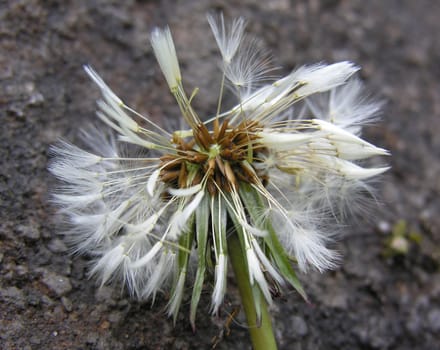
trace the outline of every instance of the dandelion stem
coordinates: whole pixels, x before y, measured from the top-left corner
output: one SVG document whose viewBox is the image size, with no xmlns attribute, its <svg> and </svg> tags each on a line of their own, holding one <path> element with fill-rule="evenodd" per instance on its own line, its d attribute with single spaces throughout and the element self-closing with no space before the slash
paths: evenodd
<svg viewBox="0 0 440 350">
<path fill-rule="evenodd" d="M 258 320 L 256 307 L 247 269 L 247 263 L 245 257 L 245 252 L 243 251 L 237 234 L 232 234 L 228 239 L 228 247 L 230 260 L 234 271 L 247 321 L 250 335 L 253 347 L 254 350 L 276 350 L 277 348 L 272 326 L 270 315 L 267 308 L 267 303 L 262 295 L 259 299 L 260 305 L 258 306 L 261 310 L 261 320 Z"/>
</svg>

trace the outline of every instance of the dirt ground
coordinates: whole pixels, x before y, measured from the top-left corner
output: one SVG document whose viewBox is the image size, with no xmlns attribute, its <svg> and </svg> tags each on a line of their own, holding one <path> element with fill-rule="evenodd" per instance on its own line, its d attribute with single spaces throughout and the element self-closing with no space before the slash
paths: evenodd
<svg viewBox="0 0 440 350">
<path fill-rule="evenodd" d="M 228 316 L 238 305 L 234 282 L 219 318 L 209 315 L 209 293 L 205 295 L 199 312 L 196 333 L 192 332 L 188 320 L 188 304 L 184 305 L 175 328 L 162 312 L 167 300 L 165 295 L 153 305 L 131 301 L 120 289 L 106 286 L 100 290 L 87 277 L 87 257 L 70 257 L 53 220 L 54 210 L 48 203 L 48 190 L 55 182 L 47 171 L 48 147 L 61 137 L 75 141 L 79 128 L 96 119 L 94 112 L 98 92 L 83 72 L 82 65 L 89 62 L 128 104 L 162 122 L 178 115 L 148 43 L 151 28 L 169 23 L 173 31 L 185 81 L 189 88 L 198 86 L 201 92 L 194 101 L 199 112 L 212 113 L 216 95 L 211 88 L 217 84 L 216 49 L 204 15 L 211 10 L 222 10 L 228 18 L 242 15 L 249 20 L 248 28 L 272 50 L 276 62 L 287 72 L 298 65 L 323 61 L 351 60 L 363 67 L 361 74 L 372 94 L 386 101 L 382 122 L 366 131 L 366 138 L 392 151 L 389 161 L 392 168 L 378 185 L 377 196 L 382 205 L 349 227 L 337 246 L 345 258 L 338 270 L 322 274 L 314 273 L 300 276 L 313 303 L 307 305 L 292 291 L 277 301 L 272 311 L 280 349 L 324 350 L 339 349 L 440 349 L 440 39 L 440 2 L 427 0 L 363 0 L 185 1 L 114 1 L 0 0 L 0 193 L 0 349 L 210 349 L 215 343 L 217 349 L 251 349 L 241 315 L 226 328 Z"/>
</svg>

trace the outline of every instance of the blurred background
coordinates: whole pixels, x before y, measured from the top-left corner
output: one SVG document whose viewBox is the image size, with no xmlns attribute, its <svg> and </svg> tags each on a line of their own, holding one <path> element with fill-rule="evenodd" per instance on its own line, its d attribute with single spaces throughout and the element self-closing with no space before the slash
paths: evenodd
<svg viewBox="0 0 440 350">
<path fill-rule="evenodd" d="M 440 48 L 440 2 L 425 0 L 352 0 L 196 1 L 103 1 L 10 0 L 0 2 L 0 248 L 0 348 L 5 349 L 211 349 L 251 349 L 243 316 L 229 317 L 239 305 L 233 279 L 223 310 L 217 318 L 209 314 L 210 293 L 205 294 L 199 310 L 196 333 L 192 332 L 188 320 L 188 305 L 185 301 L 175 328 L 163 311 L 168 296 L 160 296 L 154 305 L 132 301 L 118 288 L 106 286 L 101 289 L 87 279 L 87 257 L 70 257 L 57 231 L 47 193 L 54 181 L 47 172 L 48 147 L 61 137 L 75 141 L 80 128 L 95 120 L 95 100 L 99 94 L 82 69 L 83 64 L 90 63 L 128 105 L 162 123 L 171 123 L 178 114 L 148 42 L 149 31 L 155 26 L 171 25 L 185 82 L 189 92 L 195 85 L 201 89 L 194 103 L 200 114 L 213 114 L 219 85 L 218 53 L 205 16 L 208 11 L 222 11 L 227 19 L 243 15 L 248 21 L 248 31 L 258 37 L 273 53 L 275 65 L 282 67 L 280 74 L 307 63 L 352 60 L 362 67 L 361 75 L 372 96 L 386 101 L 382 122 L 365 130 L 365 138 L 393 152 L 388 161 L 392 168 L 378 185 L 378 207 L 348 226 L 337 245 L 345 259 L 336 271 L 300 276 L 312 302 L 308 305 L 294 292 L 287 293 L 276 302 L 272 310 L 280 349 L 435 349 L 440 347 Z"/>
</svg>

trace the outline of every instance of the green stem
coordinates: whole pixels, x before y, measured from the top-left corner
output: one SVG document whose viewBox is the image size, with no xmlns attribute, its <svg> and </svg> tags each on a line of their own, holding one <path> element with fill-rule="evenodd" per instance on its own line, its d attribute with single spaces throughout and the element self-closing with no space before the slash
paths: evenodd
<svg viewBox="0 0 440 350">
<path fill-rule="evenodd" d="M 228 239 L 228 245 L 229 255 L 239 289 L 243 307 L 245 312 L 252 344 L 254 350 L 276 350 L 277 347 L 272 327 L 271 319 L 267 308 L 267 304 L 263 296 L 259 297 L 261 312 L 261 321 L 258 323 L 257 316 L 257 311 L 255 305 L 254 297 L 249 279 L 249 275 L 247 269 L 247 263 L 245 258 L 245 254 L 242 249 L 237 234 L 232 234 Z"/>
</svg>

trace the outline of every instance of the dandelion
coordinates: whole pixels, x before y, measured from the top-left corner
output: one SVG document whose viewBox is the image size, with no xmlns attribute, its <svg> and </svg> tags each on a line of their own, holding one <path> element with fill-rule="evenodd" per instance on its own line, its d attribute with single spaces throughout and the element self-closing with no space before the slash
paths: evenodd
<svg viewBox="0 0 440 350">
<path fill-rule="evenodd" d="M 294 264 L 302 271 L 312 268 L 322 271 L 336 267 L 339 257 L 330 247 L 334 234 L 328 224 L 331 217 L 336 219 L 357 200 L 358 189 L 368 189 L 368 180 L 386 171 L 388 167 L 367 168 L 359 162 L 369 157 L 388 155 L 387 151 L 360 138 L 362 124 L 375 119 L 380 105 L 362 97 L 362 85 L 354 75 L 360 69 L 351 62 L 305 66 L 295 70 L 286 76 L 262 85 L 263 75 L 270 71 L 266 55 L 262 55 L 257 42 L 244 39 L 244 19 L 235 20 L 228 29 L 222 16 L 217 19 L 211 16 L 208 20 L 223 59 L 218 108 L 209 118 L 201 118 L 190 104 L 196 92 L 188 96 L 184 88 L 170 28 L 153 30 L 151 41 L 156 57 L 188 129 L 168 131 L 126 105 L 88 65 L 84 69 L 101 91 L 97 115 L 114 133 L 105 132 L 95 127 L 82 135 L 90 150 L 84 150 L 64 141 L 51 148 L 54 157 L 49 170 L 63 182 L 52 197 L 71 227 L 65 235 L 77 252 L 90 254 L 93 258 L 91 273 L 103 284 L 120 280 L 132 295 L 140 299 L 154 298 L 157 293 L 170 288 L 168 313 L 176 320 L 186 287 L 191 280 L 190 323 L 195 327 L 196 311 L 205 282 L 212 281 L 212 312 L 217 314 L 226 292 L 228 268 L 232 265 L 242 297 L 251 301 L 245 309 L 250 325 L 271 330 L 265 305 L 271 304 L 274 293 L 290 285 L 306 297 L 295 272 Z M 237 106 L 226 110 L 221 109 L 225 83 L 236 89 Z M 252 337 L 255 348 L 274 348 L 274 341 L 263 342 L 256 333 Z M 259 332 L 257 327 L 251 327 L 251 332 Z"/>
</svg>

